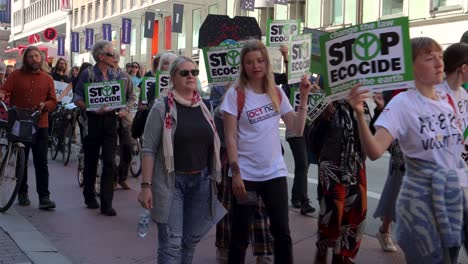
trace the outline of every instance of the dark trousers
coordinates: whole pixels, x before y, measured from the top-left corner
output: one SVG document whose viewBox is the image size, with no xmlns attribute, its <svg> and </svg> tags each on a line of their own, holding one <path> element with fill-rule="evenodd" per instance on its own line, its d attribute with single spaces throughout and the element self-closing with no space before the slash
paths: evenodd
<svg viewBox="0 0 468 264">
<path fill-rule="evenodd" d="M 35 143 L 31 144 L 25 144 L 25 163 L 23 180 L 20 186 L 19 193 L 28 193 L 28 186 L 27 182 L 28 178 L 28 168 L 27 168 L 29 153 L 32 149 L 33 161 L 35 170 L 36 178 L 36 189 L 40 200 L 45 197 L 49 197 L 50 193 L 48 188 L 49 184 L 49 177 L 47 156 L 48 146 L 48 128 L 39 128 L 37 132 L 36 139 Z"/>
<path fill-rule="evenodd" d="M 291 200 L 297 200 L 303 202 L 309 201 L 308 194 L 308 185 L 307 178 L 309 166 L 308 155 L 307 147 L 305 137 L 301 136 L 302 137 L 294 137 L 286 139 L 291 149 L 294 160 L 295 167 L 294 172 L 294 179 L 292 188 L 291 193 Z"/>
<path fill-rule="evenodd" d="M 270 232 L 274 239 L 274 263 L 279 264 L 293 264 L 292 240 L 290 235 L 288 209 L 288 205 L 287 182 L 286 177 L 281 177 L 270 180 L 261 182 L 244 181 L 245 186 L 247 191 L 255 192 L 262 198 L 268 215 L 270 220 Z M 256 205 L 241 204 L 236 200 L 233 205 L 232 212 L 232 226 L 231 239 L 229 249 L 229 264 L 243 264 L 245 261 L 245 252 L 249 242 L 249 229 L 250 219 L 255 214 Z"/>
<path fill-rule="evenodd" d="M 102 152 L 101 156 L 103 165 L 103 169 L 100 179 L 100 192 L 101 208 L 103 209 L 112 208 L 113 192 L 113 185 L 114 177 L 113 168 L 115 153 L 115 148 L 117 137 L 117 117 L 113 112 L 101 115 L 87 111 L 88 121 L 88 133 L 83 142 L 84 156 L 84 173 L 83 171 L 84 183 L 83 194 L 86 202 L 95 198 L 95 185 L 97 170 L 97 164 L 100 157 L 100 152 L 102 147 Z"/>
<path fill-rule="evenodd" d="M 124 127 L 121 120 L 119 120 L 118 129 L 119 144 L 119 148 L 120 161 L 117 170 L 117 174 L 116 176 L 118 181 L 125 181 L 127 178 L 130 165 L 132 158 L 133 144 L 133 140 L 131 136 L 130 126 Z"/>
</svg>

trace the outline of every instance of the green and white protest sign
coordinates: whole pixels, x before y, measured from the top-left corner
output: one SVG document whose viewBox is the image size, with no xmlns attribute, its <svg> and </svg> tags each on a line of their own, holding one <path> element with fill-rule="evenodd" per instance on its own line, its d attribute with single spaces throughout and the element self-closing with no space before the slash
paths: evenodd
<svg viewBox="0 0 468 264">
<path fill-rule="evenodd" d="M 311 34 L 303 34 L 305 35 L 292 36 L 291 44 L 289 53 L 288 74 L 288 84 L 297 83 L 301 81 L 301 77 L 305 74 L 310 74 L 311 44 Z"/>
<path fill-rule="evenodd" d="M 212 85 L 225 85 L 232 81 L 236 80 L 239 74 L 240 62 L 240 52 L 242 48 L 243 44 L 234 44 L 232 45 L 225 45 L 213 47 L 209 47 L 203 48 L 206 69 L 207 73 L 208 83 Z"/>
<path fill-rule="evenodd" d="M 312 93 L 310 92 L 308 96 L 308 101 L 307 120 L 306 120 L 309 125 L 311 120 L 308 114 L 315 110 L 316 110 L 320 103 L 324 103 L 326 100 L 325 94 L 322 90 Z M 298 87 L 291 87 L 290 90 L 290 102 L 293 107 L 293 109 L 297 112 L 299 111 L 300 101 L 300 91 Z"/>
<path fill-rule="evenodd" d="M 85 100 L 86 108 L 91 111 L 100 109 L 101 107 L 106 106 L 110 109 L 125 107 L 126 103 L 125 91 L 122 79 L 117 81 L 113 81 L 94 83 L 84 83 Z"/>
<path fill-rule="evenodd" d="M 155 89 L 154 95 L 154 99 L 158 98 L 168 89 L 170 76 L 168 72 L 164 71 L 157 71 L 156 73 L 156 77 L 145 77 L 142 79 L 141 86 L 141 100 L 143 104 L 148 104 L 149 97 L 150 93 L 149 94 L 149 89 Z"/>
<path fill-rule="evenodd" d="M 310 68 L 312 73 L 316 73 L 322 75 L 324 74 L 323 70 L 321 56 L 320 37 L 326 34 L 328 34 L 328 32 L 315 29 L 308 28 L 304 28 L 303 33 L 306 34 L 310 33 L 312 35 L 311 40 L 311 53 Z"/>
<path fill-rule="evenodd" d="M 362 24 L 347 28 L 325 35 L 320 38 L 323 65 L 326 73 L 322 76 L 325 82 L 326 95 L 331 100 L 345 98 L 353 86 L 358 83 L 377 92 L 397 89 L 410 88 L 413 84 L 413 72 L 408 18 L 406 17 L 392 19 Z"/>
<path fill-rule="evenodd" d="M 291 36 L 295 36 L 299 34 L 300 24 L 300 20 L 268 20 L 267 24 L 266 41 L 266 47 L 279 47 L 284 45 L 288 46 L 291 39 Z"/>
<path fill-rule="evenodd" d="M 147 104 L 148 102 L 148 90 L 152 88 L 154 89 L 156 81 L 156 77 L 143 77 L 141 83 L 141 88 L 140 93 L 141 101 L 143 104 Z"/>
<path fill-rule="evenodd" d="M 66 88 L 69 84 L 64 82 L 56 81 L 54 81 L 54 84 L 56 92 L 56 97 L 59 98 L 62 93 Z M 66 95 L 62 98 L 61 102 L 67 104 L 71 102 L 73 98 L 73 92 L 71 88 Z"/>
<path fill-rule="evenodd" d="M 165 71 L 158 71 L 156 77 L 157 82 L 156 83 L 156 93 L 155 98 L 159 98 L 162 95 L 167 95 L 167 91 L 169 88 L 170 79 L 170 75 L 169 72 Z"/>
</svg>

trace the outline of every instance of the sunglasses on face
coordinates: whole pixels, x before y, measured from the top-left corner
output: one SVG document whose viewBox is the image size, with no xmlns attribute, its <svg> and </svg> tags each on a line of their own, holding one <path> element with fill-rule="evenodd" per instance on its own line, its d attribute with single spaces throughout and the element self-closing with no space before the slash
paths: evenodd
<svg viewBox="0 0 468 264">
<path fill-rule="evenodd" d="M 115 55 L 115 53 L 113 52 L 107 52 L 103 54 L 109 57 L 114 57 Z"/>
<path fill-rule="evenodd" d="M 187 77 L 189 74 L 190 72 L 192 76 L 198 76 L 199 74 L 199 70 L 197 69 L 193 69 L 191 70 L 183 70 L 179 71 L 179 75 L 183 77 Z"/>
<path fill-rule="evenodd" d="M 131 68 L 140 68 L 136 65 L 132 65 Z"/>
</svg>

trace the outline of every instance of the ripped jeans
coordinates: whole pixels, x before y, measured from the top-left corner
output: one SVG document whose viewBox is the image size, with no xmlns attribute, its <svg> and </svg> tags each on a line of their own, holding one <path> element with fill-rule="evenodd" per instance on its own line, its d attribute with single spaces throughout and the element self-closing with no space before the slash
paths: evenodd
<svg viewBox="0 0 468 264">
<path fill-rule="evenodd" d="M 175 185 L 175 191 L 168 220 L 167 223 L 158 223 L 158 263 L 165 264 L 188 264 L 192 263 L 196 245 L 201 239 L 202 235 L 206 233 L 204 226 L 206 219 L 210 217 L 210 180 L 206 168 L 202 173 L 190 175 L 176 174 Z"/>
</svg>

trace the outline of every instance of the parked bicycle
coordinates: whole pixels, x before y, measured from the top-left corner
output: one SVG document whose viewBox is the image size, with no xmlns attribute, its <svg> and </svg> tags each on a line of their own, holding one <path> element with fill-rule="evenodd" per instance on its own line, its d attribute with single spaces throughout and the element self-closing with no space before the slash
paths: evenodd
<svg viewBox="0 0 468 264">
<path fill-rule="evenodd" d="M 18 141 L 24 139 L 25 143 L 33 140 L 33 135 L 38 122 L 39 111 L 33 112 L 29 110 L 14 108 L 10 111 L 3 101 L 0 101 L 0 105 L 9 112 L 9 121 L 5 120 L 0 120 L 0 142 L 2 158 L 0 168 L 0 212 L 5 212 L 9 209 L 16 198 L 21 183 L 24 175 L 24 169 L 26 165 L 25 157 L 24 144 Z"/>
<path fill-rule="evenodd" d="M 74 104 L 70 104 L 62 105 L 60 104 L 55 111 L 51 114 L 52 124 L 52 128 L 50 134 L 50 143 L 49 145 L 52 159 L 55 160 L 57 157 L 59 152 L 61 152 L 64 164 L 64 167 L 68 165 L 70 158 L 72 146 L 72 142 L 74 142 L 76 136 L 75 132 L 77 119 L 79 113 L 79 109 Z"/>
</svg>

